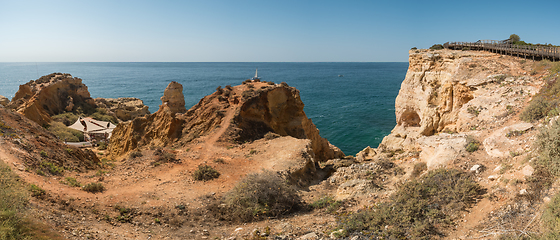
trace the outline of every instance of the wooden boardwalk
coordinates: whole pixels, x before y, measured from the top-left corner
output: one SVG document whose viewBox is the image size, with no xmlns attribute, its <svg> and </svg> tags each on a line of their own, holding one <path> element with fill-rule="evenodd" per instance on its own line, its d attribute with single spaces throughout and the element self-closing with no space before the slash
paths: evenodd
<svg viewBox="0 0 560 240">
<path fill-rule="evenodd" d="M 548 59 L 552 61 L 560 60 L 560 47 L 538 46 L 518 45 L 509 43 L 508 41 L 486 40 L 480 40 L 476 42 L 448 42 L 442 45 L 446 48 L 457 50 L 484 50 L 496 53 L 507 55 L 536 59 L 538 60 L 543 59 Z"/>
</svg>

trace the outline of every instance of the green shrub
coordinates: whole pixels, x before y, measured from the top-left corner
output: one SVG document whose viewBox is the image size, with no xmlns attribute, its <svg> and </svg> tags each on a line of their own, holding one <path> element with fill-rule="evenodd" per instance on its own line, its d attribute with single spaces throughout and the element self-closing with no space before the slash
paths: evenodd
<svg viewBox="0 0 560 240">
<path fill-rule="evenodd" d="M 103 141 L 102 141 L 98 143 L 98 150 L 106 150 L 107 148 L 107 143 Z"/>
<path fill-rule="evenodd" d="M 535 96 L 530 102 L 529 104 L 521 114 L 520 117 L 523 121 L 529 122 L 533 122 L 534 121 L 539 120 L 547 116 L 548 109 L 550 108 L 550 104 L 545 99 L 538 97 L 540 96 Z"/>
<path fill-rule="evenodd" d="M 62 167 L 56 166 L 54 163 L 50 162 L 44 161 L 42 162 L 41 162 L 40 166 L 42 170 L 46 170 L 48 172 L 53 175 L 62 175 L 63 171 L 64 173 L 64 168 Z"/>
<path fill-rule="evenodd" d="M 116 125 L 118 122 L 117 118 L 113 116 L 107 114 L 106 110 L 102 108 L 97 108 L 95 113 L 91 114 L 90 117 L 97 120 L 101 121 L 110 122 Z"/>
<path fill-rule="evenodd" d="M 23 216 L 27 207 L 29 193 L 25 190 L 18 176 L 11 171 L 10 167 L 5 164 L 1 159 L 0 162 L 0 235 L 0 239 L 30 239 L 28 227 L 22 216 Z"/>
<path fill-rule="evenodd" d="M 324 197 L 319 199 L 308 205 L 312 208 L 315 209 L 320 209 L 327 208 L 327 212 L 332 213 L 334 213 L 342 206 L 343 202 L 341 201 L 334 200 L 334 198 L 330 196 L 326 196 Z"/>
<path fill-rule="evenodd" d="M 439 50 L 444 49 L 443 45 L 441 44 L 436 44 L 432 45 L 429 49 L 434 50 Z"/>
<path fill-rule="evenodd" d="M 60 122 L 52 121 L 49 126 L 48 131 L 49 131 L 57 136 L 60 140 L 70 142 L 79 142 L 84 141 L 84 136 L 82 132 L 69 128 L 67 126 Z"/>
<path fill-rule="evenodd" d="M 467 152 L 473 152 L 478 150 L 480 145 L 480 142 L 473 137 L 471 136 L 467 136 L 466 140 L 467 142 L 465 146 Z"/>
<path fill-rule="evenodd" d="M 509 41 L 510 39 L 513 44 L 514 44 L 520 41 L 520 37 L 516 34 L 511 34 L 509 38 Z"/>
<path fill-rule="evenodd" d="M 193 177 L 195 180 L 202 181 L 206 181 L 211 180 L 220 176 L 220 173 L 209 165 L 199 165 L 197 170 L 193 173 Z"/>
<path fill-rule="evenodd" d="M 256 174 L 250 174 L 227 193 L 221 201 L 215 204 L 209 206 L 210 210 L 219 215 L 219 218 L 234 221 L 247 222 L 266 218 L 267 217 L 278 217 L 295 211 L 302 208 L 301 199 L 295 190 L 287 184 L 286 180 L 282 178 L 275 172 L 266 171 Z"/>
<path fill-rule="evenodd" d="M 560 121 L 555 121 L 548 126 L 542 127 L 537 135 L 535 143 L 539 153 L 537 164 L 549 170 L 552 174 L 556 176 L 560 176 Z"/>
<path fill-rule="evenodd" d="M 544 230 L 543 239 L 560 239 L 560 193 L 555 195 L 551 201 L 548 204 L 543 213 L 541 218 L 544 226 Z"/>
<path fill-rule="evenodd" d="M 541 89 L 540 92 L 534 95 L 528 106 L 524 109 L 520 116 L 523 121 L 532 122 L 543 118 L 547 116 L 551 116 L 550 117 L 558 115 L 558 109 L 560 106 L 560 81 L 558 81 L 559 76 L 552 77 Z M 560 63 L 558 68 L 560 69 Z"/>
<path fill-rule="evenodd" d="M 81 187 L 81 185 L 75 178 L 71 177 L 66 177 L 65 180 L 64 184 L 66 184 L 73 187 Z"/>
<path fill-rule="evenodd" d="M 79 117 L 73 113 L 71 112 L 66 112 L 68 113 L 58 114 L 60 115 L 55 115 L 51 117 L 54 121 L 62 123 L 66 126 L 69 126 L 73 124 L 77 121 Z M 52 126 L 52 123 L 51 124 Z"/>
<path fill-rule="evenodd" d="M 85 191 L 93 193 L 103 192 L 105 189 L 105 187 L 101 184 L 103 183 L 89 183 L 84 186 L 81 188 Z"/>
<path fill-rule="evenodd" d="M 474 181 L 469 174 L 453 169 L 437 169 L 418 179 L 412 180 L 402 185 L 392 197 L 390 201 L 339 218 L 339 228 L 348 233 L 360 231 L 378 235 L 387 236 L 387 239 L 432 239 L 443 235 L 443 230 L 447 227 L 452 226 L 460 212 L 465 210 L 475 203 L 477 199 L 484 193 L 484 189 Z"/>
<path fill-rule="evenodd" d="M 40 197 L 45 195 L 46 193 L 47 192 L 43 189 L 34 184 L 31 184 L 28 189 L 31 193 L 31 196 L 36 197 Z"/>
</svg>

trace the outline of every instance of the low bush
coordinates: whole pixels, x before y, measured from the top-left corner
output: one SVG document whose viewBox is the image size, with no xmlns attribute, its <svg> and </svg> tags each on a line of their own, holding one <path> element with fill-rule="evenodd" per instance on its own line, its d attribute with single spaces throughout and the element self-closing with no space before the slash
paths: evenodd
<svg viewBox="0 0 560 240">
<path fill-rule="evenodd" d="M 117 118 L 113 116 L 107 114 L 106 109 L 101 108 L 97 108 L 94 113 L 89 116 L 92 118 L 101 121 L 110 122 L 116 125 L 118 122 Z"/>
<path fill-rule="evenodd" d="M 40 168 L 43 172 L 46 171 L 51 174 L 54 175 L 62 175 L 64 171 L 64 167 L 60 167 L 51 162 L 44 161 L 40 163 Z"/>
<path fill-rule="evenodd" d="M 520 116 L 523 121 L 530 122 L 537 121 L 547 116 L 551 117 L 559 114 L 558 108 L 560 107 L 560 82 L 558 76 L 550 76 L 550 80 L 541 88 L 540 92 L 535 95 L 529 103 L 529 104 L 523 111 Z M 560 64 L 558 64 L 558 70 L 554 70 L 557 72 L 560 71 Z M 550 73 L 553 75 L 554 73 Z"/>
<path fill-rule="evenodd" d="M 67 126 L 60 122 L 52 121 L 49 126 L 48 131 L 49 131 L 57 136 L 60 140 L 70 142 L 79 142 L 84 141 L 84 136 L 82 132 L 69 128 Z"/>
<path fill-rule="evenodd" d="M 220 173 L 209 165 L 199 165 L 197 170 L 193 173 L 193 177 L 195 180 L 202 181 L 207 181 L 211 180 L 220 176 Z"/>
<path fill-rule="evenodd" d="M 335 200 L 333 197 L 329 196 L 325 196 L 325 197 L 319 199 L 308 205 L 312 208 L 315 209 L 320 209 L 327 208 L 327 212 L 331 213 L 335 213 L 342 205 L 343 203 L 344 202 Z"/>
<path fill-rule="evenodd" d="M 359 231 L 377 236 L 384 236 L 388 239 L 432 239 L 443 235 L 444 228 L 451 226 L 461 212 L 467 209 L 484 193 L 484 189 L 472 179 L 471 175 L 454 169 L 437 169 L 418 179 L 412 180 L 400 186 L 396 193 L 392 196 L 390 201 L 339 218 L 339 228 L 346 234 Z"/>
<path fill-rule="evenodd" d="M 542 127 L 537 135 L 537 138 L 535 142 L 537 148 L 539 152 L 539 155 L 537 159 L 537 165 L 541 166 L 549 170 L 552 174 L 556 176 L 560 176 L 560 121 L 554 121 L 548 126 Z"/>
<path fill-rule="evenodd" d="M 79 117 L 73 113 L 71 112 L 61 114 L 52 116 L 52 119 L 57 122 L 63 123 L 65 126 L 69 126 L 73 124 L 77 121 Z"/>
<path fill-rule="evenodd" d="M 444 49 L 443 45 L 441 44 L 436 44 L 432 45 L 429 49 L 434 50 L 439 50 Z"/>
<path fill-rule="evenodd" d="M 545 209 L 543 213 L 541 218 L 543 223 L 544 233 L 542 239 L 560 239 L 560 220 L 559 222 L 560 216 L 560 193 L 554 196 Z"/>
<path fill-rule="evenodd" d="M 103 142 L 99 142 L 98 145 L 98 150 L 106 150 L 108 146 L 108 144 L 106 142 L 102 141 Z"/>
<path fill-rule="evenodd" d="M 43 189 L 34 184 L 30 184 L 32 185 L 29 185 L 28 189 L 31 193 L 31 196 L 36 197 L 41 197 L 45 195 L 46 195 L 46 191 Z"/>
<path fill-rule="evenodd" d="M 466 143 L 465 148 L 467 152 L 473 152 L 478 150 L 480 146 L 480 142 L 473 137 L 471 136 L 467 136 L 466 141 Z"/>
<path fill-rule="evenodd" d="M 29 208 L 28 203 L 29 191 L 26 190 L 21 180 L 0 158 L 0 239 L 12 240 L 35 239 L 62 239 L 56 236 L 51 230 L 40 223 L 33 221 L 26 216 L 26 209 Z M 44 189 L 36 188 L 43 191 L 36 191 L 41 197 L 44 193 Z"/>
<path fill-rule="evenodd" d="M 89 183 L 84 186 L 81 188 L 85 191 L 93 193 L 103 192 L 105 189 L 105 188 L 102 183 Z"/>
<path fill-rule="evenodd" d="M 286 181 L 276 173 L 268 171 L 255 174 L 250 174 L 225 195 L 223 199 L 219 202 L 209 206 L 210 210 L 219 216 L 220 219 L 235 221 L 246 222 L 263 219 L 269 217 L 277 217 L 294 212 L 302 207 L 301 199 L 294 188 L 288 185 Z"/>
<path fill-rule="evenodd" d="M 63 183 L 73 187 L 81 187 L 81 185 L 75 178 L 71 177 L 66 177 L 64 182 Z"/>
<path fill-rule="evenodd" d="M 27 202 L 27 196 L 26 192 L 22 190 L 23 188 L 18 178 L 4 162 L 0 160 L 0 186 L 0 239 L 22 239 L 25 235 L 25 226 L 23 223 L 22 214 L 24 213 Z"/>
</svg>

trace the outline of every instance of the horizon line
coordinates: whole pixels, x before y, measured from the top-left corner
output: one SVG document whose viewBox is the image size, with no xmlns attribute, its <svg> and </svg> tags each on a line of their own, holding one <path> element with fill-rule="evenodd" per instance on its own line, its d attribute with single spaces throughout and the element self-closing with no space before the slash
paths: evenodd
<svg viewBox="0 0 560 240">
<path fill-rule="evenodd" d="M 407 61 L 348 61 L 257 61 L 253 62 L 243 61 L 233 61 L 229 62 L 225 61 L 179 61 L 175 62 L 171 61 L 82 61 L 84 62 L 76 61 L 70 61 L 66 62 L 62 61 L 54 61 L 50 62 L 44 61 L 28 61 L 12 62 L 0 61 L 0 63 L 389 63 L 393 62 L 396 63 L 409 62 Z"/>
</svg>

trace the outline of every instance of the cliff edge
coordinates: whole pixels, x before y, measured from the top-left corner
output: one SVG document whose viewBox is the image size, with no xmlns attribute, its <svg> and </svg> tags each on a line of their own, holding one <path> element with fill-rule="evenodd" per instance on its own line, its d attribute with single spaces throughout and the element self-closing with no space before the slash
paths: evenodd
<svg viewBox="0 0 560 240">
<path fill-rule="evenodd" d="M 212 135 L 213 141 L 223 145 L 232 142 L 240 143 L 257 140 L 265 137 L 266 133 L 274 133 L 283 136 L 289 136 L 300 139 L 310 139 L 314 159 L 321 161 L 344 156 L 342 152 L 319 135 L 319 131 L 311 120 L 307 118 L 303 110 L 304 105 L 299 96 L 299 91 L 284 84 L 273 84 L 261 82 L 246 82 L 241 85 L 233 87 L 219 88 L 212 94 L 203 98 L 200 102 L 187 111 L 184 105 L 184 97 L 182 93 L 182 86 L 176 82 L 172 82 L 167 87 L 161 99 L 162 103 L 158 111 L 151 115 L 121 124 L 113 131 L 112 140 L 110 151 L 113 156 L 119 156 L 135 149 L 147 146 L 163 147 L 168 146 L 183 146 L 201 137 Z"/>
</svg>

